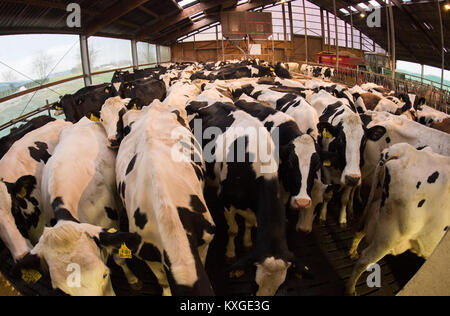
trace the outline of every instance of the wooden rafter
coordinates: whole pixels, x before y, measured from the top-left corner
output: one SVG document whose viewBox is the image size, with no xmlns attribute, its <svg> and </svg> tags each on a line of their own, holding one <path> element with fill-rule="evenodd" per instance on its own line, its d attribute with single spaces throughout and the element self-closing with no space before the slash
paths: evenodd
<svg viewBox="0 0 450 316">
<path fill-rule="evenodd" d="M 116 4 L 100 16 L 96 18 L 94 22 L 89 25 L 86 30 L 86 35 L 91 36 L 95 34 L 102 29 L 117 20 L 124 15 L 140 6 L 149 1 L 150 0 L 128 0 L 126 1 L 121 1 Z"/>
</svg>

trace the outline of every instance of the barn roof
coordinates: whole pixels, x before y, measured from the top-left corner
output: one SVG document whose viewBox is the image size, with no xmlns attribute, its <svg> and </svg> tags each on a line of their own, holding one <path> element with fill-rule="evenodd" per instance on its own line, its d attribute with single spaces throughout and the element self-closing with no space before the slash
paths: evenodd
<svg viewBox="0 0 450 316">
<path fill-rule="evenodd" d="M 238 6 L 239 0 L 199 0 L 195 1 L 165 0 L 77 0 L 81 7 L 82 21 L 82 28 L 69 28 L 66 23 L 68 13 L 65 8 L 75 0 L 0 0 L 0 35 L 43 33 L 58 34 L 83 34 L 89 36 L 93 35 L 136 40 L 160 44 L 170 44 L 185 35 L 213 24 L 219 21 L 221 11 L 228 10 L 244 11 L 256 9 L 264 5 L 273 5 L 278 0 L 252 0 Z M 436 0 L 392 0 L 395 22 L 397 59 L 441 67 L 441 51 L 440 28 Z M 354 26 L 386 50 L 388 49 L 385 4 L 384 0 L 373 0 L 382 5 L 381 28 L 371 28 L 367 26 L 366 20 L 359 17 L 359 13 L 353 15 Z M 445 42 L 447 52 L 445 68 L 450 70 L 450 10 L 442 10 Z M 336 0 L 338 17 L 350 24 L 350 16 L 339 10 L 351 6 L 359 9 L 357 0 Z M 333 0 L 308 0 L 324 9 L 333 12 Z"/>
</svg>

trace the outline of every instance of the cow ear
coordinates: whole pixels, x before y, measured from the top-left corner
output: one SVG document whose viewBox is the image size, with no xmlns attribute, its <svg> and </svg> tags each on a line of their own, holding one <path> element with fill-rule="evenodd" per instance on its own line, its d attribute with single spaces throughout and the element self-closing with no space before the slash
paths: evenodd
<svg viewBox="0 0 450 316">
<path fill-rule="evenodd" d="M 16 262 L 12 269 L 12 275 L 13 275 L 19 278 L 22 277 L 22 271 L 25 270 L 36 272 L 42 271 L 41 262 L 41 261 L 40 257 L 36 254 L 34 254 L 28 253 L 26 256 Z"/>
<path fill-rule="evenodd" d="M 23 176 L 16 181 L 16 183 L 9 187 L 10 191 L 11 191 L 10 194 L 22 198 L 26 198 L 24 197 L 29 196 L 36 186 L 36 178 L 33 176 Z"/>
<path fill-rule="evenodd" d="M 366 134 L 368 139 L 373 141 L 377 141 L 383 137 L 386 133 L 387 131 L 385 127 L 378 125 L 366 130 Z"/>
<path fill-rule="evenodd" d="M 111 247 L 117 250 L 122 250 L 124 254 L 129 251 L 132 253 L 136 253 L 139 247 L 142 240 L 141 236 L 136 233 L 120 232 L 113 229 L 108 230 L 103 230 L 99 235 L 97 243 L 102 247 Z"/>
<path fill-rule="evenodd" d="M 126 106 L 127 109 L 130 110 L 141 110 L 142 108 L 143 107 L 139 106 L 139 101 L 136 97 L 135 99 L 131 99 Z"/>
<path fill-rule="evenodd" d="M 94 122 L 100 122 L 100 112 L 91 113 L 93 112 L 91 112 L 86 115 L 87 118 Z"/>
<path fill-rule="evenodd" d="M 319 122 L 317 125 L 318 130 L 320 134 L 321 135 L 325 138 L 332 138 L 337 136 L 337 130 L 333 125 L 328 122 Z"/>
<path fill-rule="evenodd" d="M 339 160 L 339 155 L 340 154 L 327 151 L 320 151 L 319 153 L 322 164 L 323 167 L 327 167 L 338 166 Z"/>
</svg>

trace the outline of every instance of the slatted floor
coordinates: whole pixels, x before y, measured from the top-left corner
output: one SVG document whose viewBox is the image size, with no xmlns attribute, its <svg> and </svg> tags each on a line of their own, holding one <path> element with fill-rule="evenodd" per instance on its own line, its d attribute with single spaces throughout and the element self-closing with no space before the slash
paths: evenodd
<svg viewBox="0 0 450 316">
<path fill-rule="evenodd" d="M 345 283 L 351 273 L 354 263 L 347 254 L 352 240 L 352 232 L 351 228 L 343 229 L 337 224 L 336 203 L 330 203 L 329 220 L 325 226 L 314 224 L 313 231 L 309 236 L 295 231 L 295 221 L 290 221 L 287 231 L 289 247 L 310 269 L 314 275 L 314 279 L 300 279 L 293 273 L 289 271 L 286 282 L 280 287 L 277 295 L 284 296 L 328 296 L 343 295 Z M 206 266 L 207 271 L 217 295 L 244 296 L 254 295 L 256 291 L 256 284 L 252 281 L 254 277 L 254 269 L 248 269 L 244 275 L 238 279 L 230 279 L 227 269 L 230 265 L 225 259 L 224 252 L 227 239 L 227 232 L 223 229 L 217 231 L 215 240 L 211 244 Z M 387 257 L 380 262 L 382 270 L 382 287 L 378 289 L 368 288 L 366 284 L 367 273 L 360 278 L 357 288 L 358 295 L 383 296 L 395 295 L 411 278 L 418 270 L 424 261 L 409 253 L 394 257 Z M 116 294 L 123 296 L 154 295 L 161 295 L 161 290 L 157 283 L 155 278 L 144 263 L 134 259 L 129 262 L 130 267 L 143 282 L 143 288 L 139 291 L 130 289 L 122 272 L 110 259 L 109 265 L 113 274 L 113 284 Z M 48 276 L 44 276 L 37 284 L 28 284 L 19 278 L 15 278 L 10 274 L 13 262 L 7 250 L 0 243 L 0 270 L 17 289 L 24 295 L 61 295 L 61 292 L 52 290 Z M 208 193 L 207 201 L 218 227 L 226 227 L 221 206 Z M 246 251 L 242 246 L 242 233 L 236 237 L 238 257 L 245 255 Z M 0 289 L 0 293 L 8 293 L 7 289 Z M 243 220 L 238 220 L 239 225 L 243 228 Z"/>
</svg>

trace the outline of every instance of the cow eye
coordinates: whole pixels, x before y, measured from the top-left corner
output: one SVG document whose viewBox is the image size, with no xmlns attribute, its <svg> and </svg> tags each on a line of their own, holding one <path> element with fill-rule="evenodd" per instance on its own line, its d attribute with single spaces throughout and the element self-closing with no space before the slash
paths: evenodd
<svg viewBox="0 0 450 316">
<path fill-rule="evenodd" d="M 103 275 L 103 279 L 107 279 L 108 275 L 108 273 L 106 273 Z"/>
</svg>

